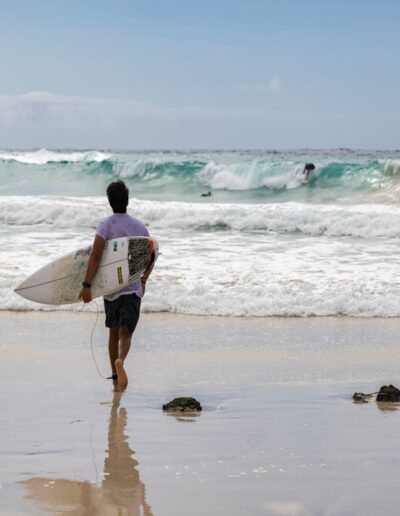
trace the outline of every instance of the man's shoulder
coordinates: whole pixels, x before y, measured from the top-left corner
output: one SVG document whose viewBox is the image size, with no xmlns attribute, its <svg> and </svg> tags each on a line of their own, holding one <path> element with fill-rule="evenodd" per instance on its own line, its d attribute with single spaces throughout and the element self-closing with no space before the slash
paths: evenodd
<svg viewBox="0 0 400 516">
<path fill-rule="evenodd" d="M 98 220 L 98 223 L 104 223 L 111 222 L 114 216 L 114 214 L 107 216 L 102 218 Z"/>
<path fill-rule="evenodd" d="M 132 220 L 132 225 L 135 229 L 139 236 L 148 236 L 149 234 L 148 230 L 144 222 L 137 218 L 129 215 L 131 222 Z"/>
<path fill-rule="evenodd" d="M 112 235 L 114 238 L 120 236 L 125 236 L 128 234 L 142 236 L 148 236 L 148 231 L 146 225 L 140 220 L 126 213 L 127 214 L 113 214 L 107 217 L 100 219 L 97 225 L 97 233 L 108 238 Z"/>
<path fill-rule="evenodd" d="M 145 226 L 144 222 L 137 218 L 133 216 L 128 214 L 128 216 L 131 220 L 133 222 L 136 224 L 140 225 L 144 227 L 145 227 Z"/>
</svg>

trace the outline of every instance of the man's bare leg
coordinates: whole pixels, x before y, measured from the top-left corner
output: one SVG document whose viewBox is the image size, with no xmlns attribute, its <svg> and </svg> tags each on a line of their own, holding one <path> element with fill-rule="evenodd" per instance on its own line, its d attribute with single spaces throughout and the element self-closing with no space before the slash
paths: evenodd
<svg viewBox="0 0 400 516">
<path fill-rule="evenodd" d="M 115 360 L 118 358 L 119 354 L 118 343 L 119 345 L 119 331 L 120 327 L 116 326 L 109 329 L 109 340 L 108 344 L 109 354 L 112 372 L 113 375 L 116 374 L 115 364 Z"/>
<path fill-rule="evenodd" d="M 127 326 L 119 326 L 119 352 L 118 357 L 115 361 L 115 368 L 117 373 L 118 379 L 118 383 L 121 390 L 125 390 L 128 384 L 128 378 L 123 365 L 126 357 L 130 349 L 131 344 L 132 334 Z"/>
<path fill-rule="evenodd" d="M 110 361 L 111 365 L 112 373 L 113 376 L 117 374 L 116 368 L 115 366 L 115 362 L 118 357 L 119 351 L 118 352 L 119 344 L 119 326 L 109 329 L 109 341 L 108 345 Z M 117 381 L 113 380 L 114 387 L 114 391 L 119 391 L 119 386 Z"/>
<path fill-rule="evenodd" d="M 127 355 L 128 355 L 130 348 L 131 344 L 132 334 L 127 326 L 120 326 L 119 329 L 119 354 L 118 358 L 122 360 L 122 362 L 124 362 Z"/>
</svg>

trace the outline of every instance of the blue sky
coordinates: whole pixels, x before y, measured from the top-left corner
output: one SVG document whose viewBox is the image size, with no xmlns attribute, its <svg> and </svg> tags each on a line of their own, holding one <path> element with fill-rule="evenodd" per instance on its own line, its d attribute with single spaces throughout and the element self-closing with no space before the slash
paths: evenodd
<svg viewBox="0 0 400 516">
<path fill-rule="evenodd" d="M 400 78 L 399 55 L 400 32 L 397 26 L 400 14 L 400 3 L 395 1 L 325 0 L 171 1 L 29 1 L 0 1 L 2 28 L 0 35 L 0 147 L 239 148 L 322 148 L 347 147 L 370 148 L 400 148 L 398 134 Z"/>
</svg>

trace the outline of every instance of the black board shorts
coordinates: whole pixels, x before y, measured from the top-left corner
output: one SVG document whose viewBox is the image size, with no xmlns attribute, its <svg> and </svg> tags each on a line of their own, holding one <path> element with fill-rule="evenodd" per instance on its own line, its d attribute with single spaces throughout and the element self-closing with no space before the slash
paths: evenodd
<svg viewBox="0 0 400 516">
<path fill-rule="evenodd" d="M 123 295 L 112 301 L 104 299 L 104 303 L 106 319 L 105 323 L 106 327 L 111 328 L 118 326 L 127 326 L 130 332 L 133 333 L 135 329 L 139 319 L 141 302 L 141 298 L 134 294 Z"/>
</svg>

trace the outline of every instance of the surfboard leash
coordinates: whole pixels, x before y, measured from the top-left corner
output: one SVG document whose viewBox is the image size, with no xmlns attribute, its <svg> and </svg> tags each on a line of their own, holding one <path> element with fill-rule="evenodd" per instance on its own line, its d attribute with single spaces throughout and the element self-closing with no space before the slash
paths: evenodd
<svg viewBox="0 0 400 516">
<path fill-rule="evenodd" d="M 90 337 L 90 346 L 91 352 L 95 367 L 100 377 L 104 379 L 108 379 L 109 378 L 104 375 L 103 375 L 98 366 L 93 347 L 93 337 L 95 329 L 97 325 L 99 314 L 99 310 L 98 305 L 95 299 L 91 300 L 95 303 L 96 309 L 96 318 L 93 326 L 92 329 Z M 75 314 L 82 312 L 82 310 L 76 309 Z M 83 307 L 84 303 L 82 301 L 82 305 L 77 305 Z"/>
<path fill-rule="evenodd" d="M 99 313 L 98 305 L 95 299 L 93 299 L 94 304 L 95 302 L 96 308 L 96 317 L 95 322 L 93 326 L 90 338 L 90 343 L 91 351 L 94 363 L 97 371 L 101 378 L 105 379 L 109 379 L 107 377 L 102 374 L 98 366 L 94 352 L 93 345 L 93 337 L 96 326 L 98 321 Z"/>
</svg>

